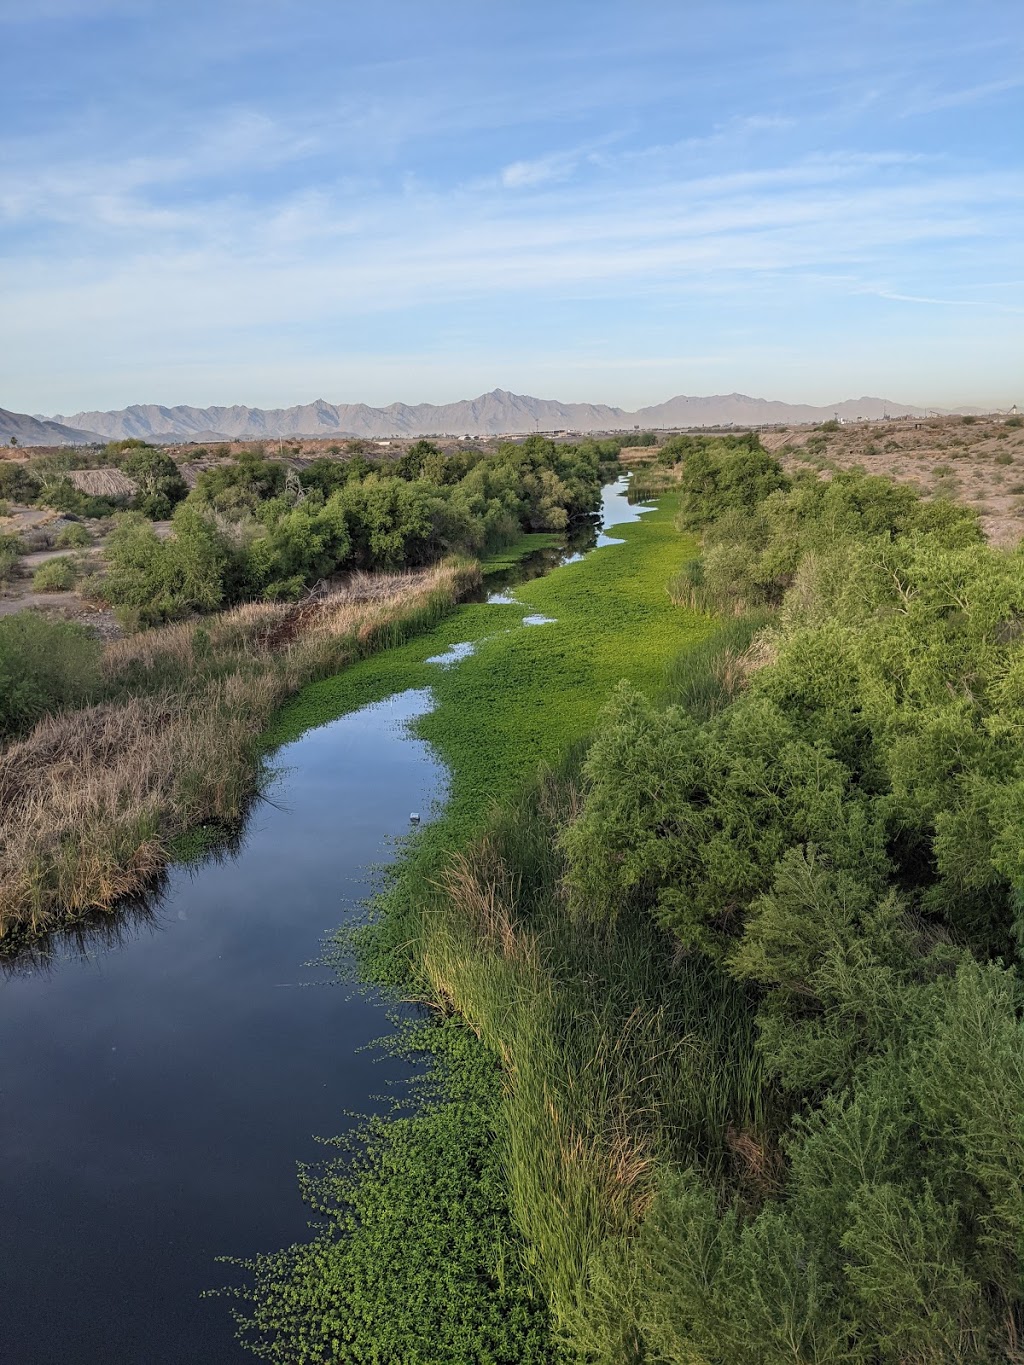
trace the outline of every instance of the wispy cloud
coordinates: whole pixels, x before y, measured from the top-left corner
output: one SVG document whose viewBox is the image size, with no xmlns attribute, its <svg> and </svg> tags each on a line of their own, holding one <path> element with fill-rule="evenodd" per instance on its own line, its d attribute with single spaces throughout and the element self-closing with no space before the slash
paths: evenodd
<svg viewBox="0 0 1024 1365">
<path fill-rule="evenodd" d="M 380 366 L 457 334 L 465 355 L 502 355 L 502 331 L 532 340 L 539 326 L 568 374 L 601 370 L 591 339 L 633 337 L 613 347 L 616 364 L 635 371 L 755 355 L 822 368 L 825 355 L 885 358 L 901 372 L 945 341 L 952 353 L 970 336 L 1008 336 L 1019 308 L 1019 275 L 1024 157 L 1013 145 L 1005 108 L 1024 86 L 1005 38 L 1020 22 L 1009 0 L 992 0 L 995 21 L 983 35 L 966 7 L 906 4 L 839 6 L 709 0 L 630 7 L 590 4 L 426 7 L 402 0 L 353 9 L 319 0 L 257 0 L 242 23 L 231 0 L 161 6 L 153 0 L 38 0 L 3 30 L 12 52 L 9 111 L 0 145 L 0 290 L 4 299 L 5 368 L 42 408 L 50 376 L 146 371 L 199 365 L 234 376 L 243 353 L 263 376 L 273 353 L 318 344 L 351 358 L 350 336 L 373 337 Z M 1004 368 L 1020 357 L 1020 339 L 1010 336 Z"/>
<path fill-rule="evenodd" d="M 862 291 L 889 300 L 930 306 L 975 308 L 991 312 L 1018 314 L 1024 314 L 1024 306 L 1018 306 L 988 299 L 943 298 L 902 293 L 880 288 L 875 288 Z"/>
<path fill-rule="evenodd" d="M 991 99 L 1024 88 L 1024 74 L 985 82 L 975 85 L 950 91 L 933 92 L 913 98 L 902 111 L 904 117 L 917 116 L 949 109 L 960 108 Z"/>
</svg>

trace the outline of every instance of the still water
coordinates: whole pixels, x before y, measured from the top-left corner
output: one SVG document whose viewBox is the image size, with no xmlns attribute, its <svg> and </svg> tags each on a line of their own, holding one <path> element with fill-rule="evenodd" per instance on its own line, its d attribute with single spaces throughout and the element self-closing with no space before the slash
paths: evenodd
<svg viewBox="0 0 1024 1365">
<path fill-rule="evenodd" d="M 408 691 L 338 719 L 277 752 L 281 775 L 250 820 L 233 856 L 172 872 L 159 902 L 120 921 L 119 932 L 55 946 L 49 960 L 12 969 L 0 985 L 0 1361 L 13 1365 L 237 1365 L 254 1359 L 236 1344 L 226 1301 L 199 1295 L 236 1277 L 214 1257 L 276 1249 L 304 1236 L 310 1212 L 299 1198 L 294 1164 L 324 1155 L 314 1138 L 339 1133 L 347 1110 L 372 1111 L 381 1092 L 409 1073 L 410 1063 L 364 1047 L 390 1027 L 382 1000 L 339 985 L 334 971 L 316 963 L 324 938 L 353 916 L 373 888 L 373 867 L 391 858 L 413 811 L 426 821 L 444 799 L 445 773 L 431 752 L 407 727 L 432 706 L 429 691 Z M 603 526 L 635 520 L 644 509 L 628 506 L 622 481 L 604 490 Z M 533 576 L 579 555 L 570 547 L 525 566 L 520 576 Z"/>
<path fill-rule="evenodd" d="M 10 977 L 0 985 L 0 1285 L 3 1318 L 0 1358 L 14 1365 L 219 1362 L 253 1359 L 236 1345 L 225 1301 L 199 1299 L 201 1291 L 233 1278 L 213 1257 L 272 1248 L 302 1237 L 310 1213 L 298 1196 L 293 1163 L 323 1155 L 311 1136 L 337 1133 L 346 1108 L 372 1109 L 371 1097 L 407 1068 L 401 1061 L 358 1050 L 388 1029 L 380 1002 L 338 986 L 327 967 L 309 965 L 324 939 L 371 890 L 370 865 L 390 855 L 387 839 L 407 829 L 410 810 L 427 814 L 444 789 L 443 769 L 405 725 L 430 707 L 428 692 L 408 692 L 339 719 L 280 751 L 277 761 L 287 769 L 251 819 L 238 856 L 174 874 L 150 925 L 135 928 L 118 948 L 58 956 L 49 970 Z"/>
</svg>

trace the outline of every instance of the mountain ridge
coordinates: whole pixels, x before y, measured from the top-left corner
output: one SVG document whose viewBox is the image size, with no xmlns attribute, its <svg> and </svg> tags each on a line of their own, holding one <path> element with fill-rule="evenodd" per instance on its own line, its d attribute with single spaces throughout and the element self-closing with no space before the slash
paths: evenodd
<svg viewBox="0 0 1024 1365">
<path fill-rule="evenodd" d="M 498 388 L 474 398 L 443 404 L 393 402 L 380 408 L 361 403 L 333 404 L 323 399 L 283 408 L 261 408 L 247 405 L 209 406 L 137 404 L 116 410 L 94 410 L 50 417 L 21 415 L 0 408 L 0 441 L 14 436 L 23 444 L 71 444 L 131 438 L 171 442 L 198 442 L 295 437 L 412 437 L 435 434 L 486 436 L 527 433 L 533 430 L 587 432 L 643 428 L 810 423 L 838 416 L 849 420 L 901 416 L 919 416 L 935 410 L 868 396 L 821 406 L 757 398 L 738 393 L 703 396 L 677 395 L 661 403 L 630 410 L 612 405 L 541 399 Z"/>
</svg>

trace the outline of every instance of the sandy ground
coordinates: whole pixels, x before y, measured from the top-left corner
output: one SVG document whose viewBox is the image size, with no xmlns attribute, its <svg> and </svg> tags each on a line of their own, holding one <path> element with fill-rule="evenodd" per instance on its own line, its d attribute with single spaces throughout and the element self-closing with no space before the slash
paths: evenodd
<svg viewBox="0 0 1024 1365">
<path fill-rule="evenodd" d="M 872 473 L 884 474 L 915 487 L 926 496 L 945 496 L 975 507 L 990 543 L 1007 549 L 1016 546 L 1024 535 L 1024 426 L 1008 425 L 1005 418 L 968 420 L 959 417 L 848 424 L 833 432 L 804 426 L 761 432 L 762 445 L 778 454 L 787 467 L 794 470 L 810 465 L 824 470 L 860 467 Z"/>
</svg>

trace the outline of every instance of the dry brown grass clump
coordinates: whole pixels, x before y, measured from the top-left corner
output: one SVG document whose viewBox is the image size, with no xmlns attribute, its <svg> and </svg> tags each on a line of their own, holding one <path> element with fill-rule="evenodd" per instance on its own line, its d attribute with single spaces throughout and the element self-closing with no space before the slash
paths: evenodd
<svg viewBox="0 0 1024 1365">
<path fill-rule="evenodd" d="M 135 495 L 139 489 L 137 483 L 117 468 L 106 467 L 101 468 L 69 470 L 65 476 L 79 492 L 95 497 L 116 498 L 129 498 Z"/>
<path fill-rule="evenodd" d="M 204 823 L 228 828 L 240 820 L 261 782 L 260 737 L 278 706 L 307 682 L 329 674 L 449 609 L 476 579 L 476 569 L 447 564 L 421 573 L 360 578 L 298 605 L 252 604 L 194 623 L 182 623 L 109 643 L 102 664 L 113 700 L 43 720 L 29 735 L 0 751 L 0 938 L 41 933 L 139 891 L 170 860 L 174 838 Z"/>
</svg>

